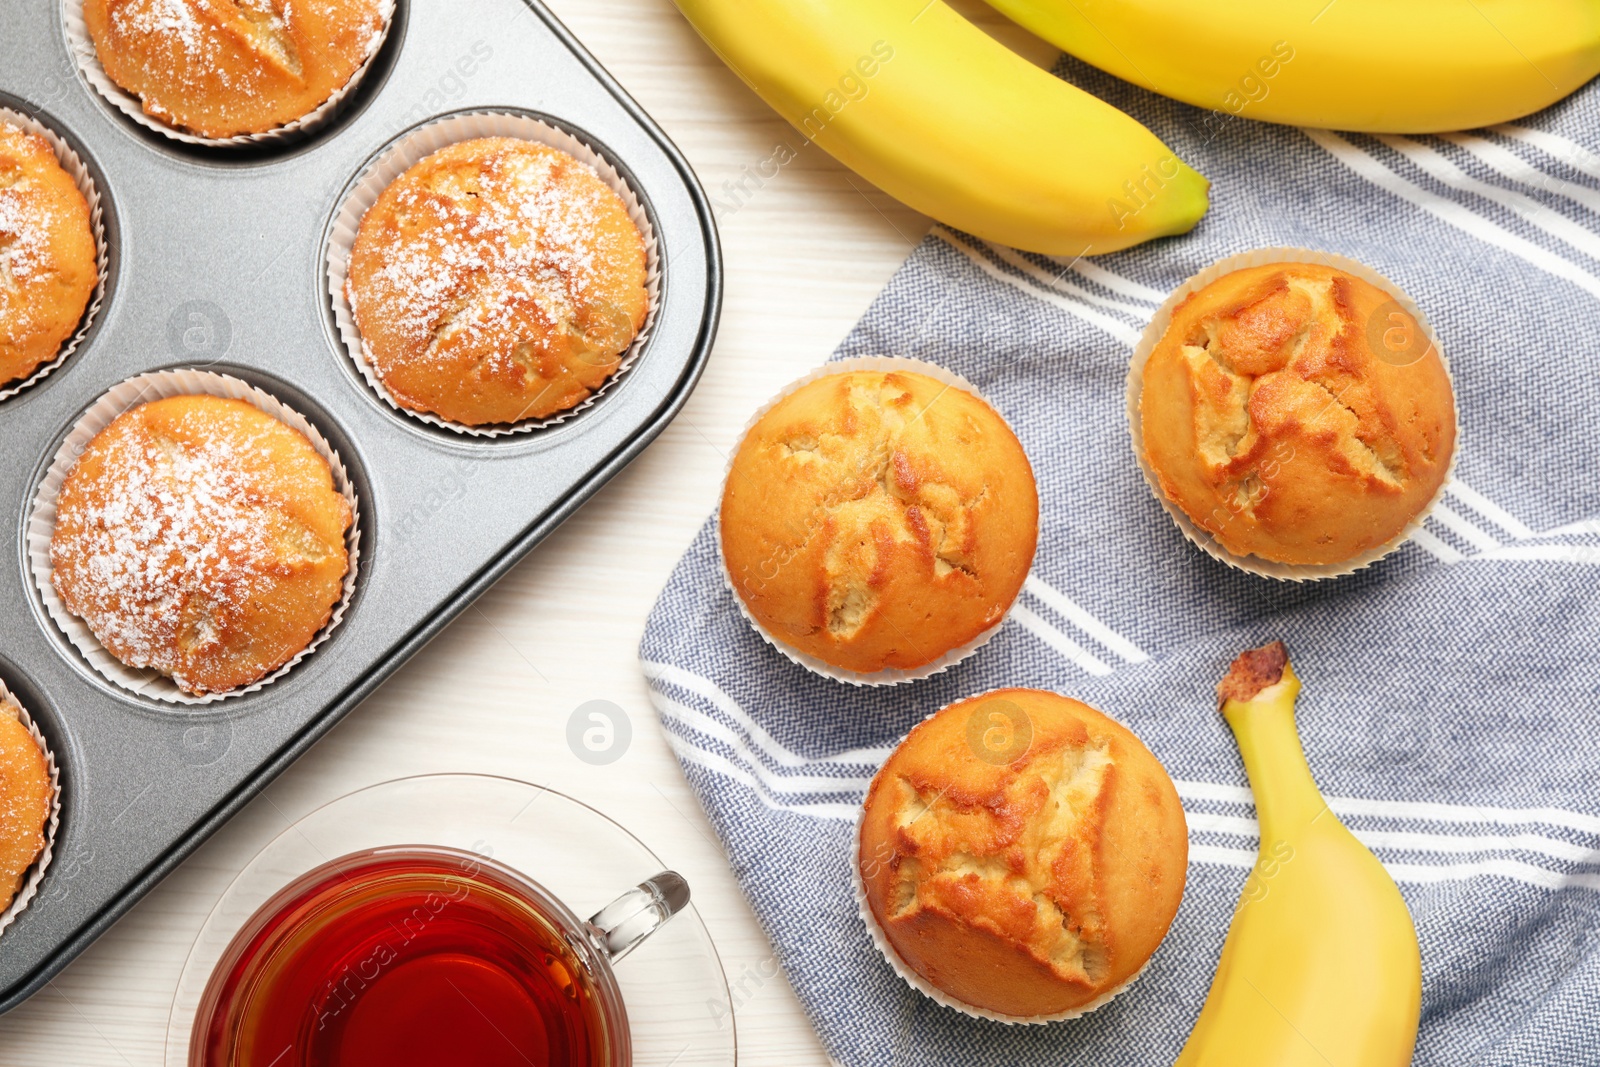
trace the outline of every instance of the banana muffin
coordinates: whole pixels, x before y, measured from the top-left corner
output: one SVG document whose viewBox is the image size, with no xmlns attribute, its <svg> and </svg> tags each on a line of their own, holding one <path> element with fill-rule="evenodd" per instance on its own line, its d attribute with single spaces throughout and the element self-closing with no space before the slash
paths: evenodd
<svg viewBox="0 0 1600 1067">
<path fill-rule="evenodd" d="M 399 405 L 464 425 L 508 424 L 555 415 L 584 401 L 610 378 L 643 327 L 648 309 L 646 248 L 622 198 L 590 168 L 563 151 L 532 141 L 498 136 L 460 142 L 438 150 L 412 166 L 389 185 L 362 218 L 351 254 L 346 294 L 371 369 Z"/>
<path fill-rule="evenodd" d="M 123 664 L 169 676 L 187 694 L 225 692 L 264 678 L 305 649 L 326 623 L 340 598 L 349 561 L 345 539 L 353 512 L 335 487 L 329 465 L 304 435 L 244 401 L 195 394 L 154 401 L 126 411 L 92 439 L 61 485 L 50 551 L 52 584 L 66 608 L 83 619 L 103 646 Z"/>
<path fill-rule="evenodd" d="M 1175 916 L 1185 884 L 1188 842 L 1185 816 L 1172 782 L 1160 763 L 1130 730 L 1085 704 L 1050 692 L 1005 688 L 949 705 L 914 728 L 875 776 L 865 800 L 857 859 L 867 914 L 902 967 L 961 1004 L 1018 1020 L 1043 1020 L 1098 1007 L 1136 978 L 1159 945 Z"/>
<path fill-rule="evenodd" d="M 65 341 L 76 332 L 100 277 L 88 205 L 76 182 L 64 169 L 47 139 L 0 120 L 0 385 L 31 375 L 37 368 L 56 359 Z"/>
<path fill-rule="evenodd" d="M 1231 272 L 1191 294 L 1180 304 L 1144 367 L 1140 414 L 1145 460 L 1165 496 L 1231 554 L 1294 565 L 1334 565 L 1355 559 L 1396 539 L 1423 513 L 1448 475 L 1457 434 L 1452 387 L 1441 356 L 1415 318 L 1376 285 L 1331 266 L 1306 263 L 1274 263 Z"/>
<path fill-rule="evenodd" d="M 1033 560 L 1038 534 L 1038 496 L 1029 460 L 1009 426 L 989 405 L 969 392 L 913 371 L 853 370 L 817 378 L 778 401 L 746 434 L 731 465 L 721 501 L 720 536 L 728 577 L 751 617 L 774 640 L 844 671 L 863 674 L 919 668 L 978 638 L 1001 621 L 1019 592 Z"/>
<path fill-rule="evenodd" d="M 144 111 L 164 123 L 215 139 L 269 131 L 309 115 L 349 82 L 381 44 L 388 23 L 384 0 L 83 0 L 83 18 L 100 63 L 110 80 L 141 101 Z"/>
<path fill-rule="evenodd" d="M 0 697 L 0 912 L 9 906 L 25 883 L 27 873 L 46 846 L 45 831 L 55 799 L 48 764 L 38 743 L 21 720 L 21 709 L 10 697 Z"/>
</svg>

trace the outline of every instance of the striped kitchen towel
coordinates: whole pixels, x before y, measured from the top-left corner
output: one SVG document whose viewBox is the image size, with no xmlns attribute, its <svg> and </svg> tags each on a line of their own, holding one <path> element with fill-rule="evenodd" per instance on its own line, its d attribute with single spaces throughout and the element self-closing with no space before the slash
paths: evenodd
<svg viewBox="0 0 1600 1067">
<path fill-rule="evenodd" d="M 845 1065 L 1168 1065 L 1197 1017 L 1257 841 L 1251 798 L 1233 740 L 1216 711 L 1211 689 L 1235 652 L 1281 636 L 1305 684 L 1299 717 L 1310 762 L 1333 807 L 1394 873 L 1417 920 L 1425 970 L 1418 1067 L 1600 1064 L 1600 94 L 1595 85 L 1531 120 L 1465 135 L 1377 137 L 1276 127 L 1204 114 L 1064 61 L 1063 74 L 1141 119 L 1213 181 L 1213 210 L 1194 233 L 1091 261 L 1055 262 L 935 229 L 900 270 L 836 355 L 901 354 L 936 362 L 970 379 L 1015 427 L 1039 475 L 1042 512 L 1038 558 L 1016 609 L 993 642 L 958 667 L 921 683 L 861 690 L 821 679 L 790 663 L 750 630 L 724 586 L 709 520 L 671 578 L 649 621 L 640 652 L 661 723 L 793 985 L 831 1056 Z M 856 912 L 850 874 L 854 814 L 873 771 L 912 724 L 948 701 L 1006 684 L 1044 688 L 1080 697 L 1132 727 L 1172 772 L 1189 817 L 1192 867 L 1180 914 L 1148 973 L 1126 994 L 1088 1018 L 1042 1027 L 1001 1027 L 943 1009 L 903 984 L 875 952 Z M 1157 303 L 1182 280 L 1221 257 L 1270 244 L 1303 246 L 1351 255 L 1396 280 L 1430 315 L 1452 364 L 1462 423 L 1457 474 L 1427 528 L 1397 554 L 1351 577 L 1296 586 L 1248 576 L 1212 561 L 1187 543 L 1153 498 L 1130 455 L 1123 386 L 1130 350 Z"/>
</svg>

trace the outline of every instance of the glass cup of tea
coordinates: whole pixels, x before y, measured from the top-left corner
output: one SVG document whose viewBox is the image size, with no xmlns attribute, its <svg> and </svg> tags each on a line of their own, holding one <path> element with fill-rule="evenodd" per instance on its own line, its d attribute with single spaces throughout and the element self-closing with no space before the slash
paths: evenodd
<svg viewBox="0 0 1600 1067">
<path fill-rule="evenodd" d="M 269 899 L 235 935 L 208 982 L 191 1035 L 190 1067 L 443 1067 L 457 1063 L 479 1067 L 625 1067 L 633 1061 L 626 1010 L 611 966 L 687 905 L 690 889 L 680 875 L 664 871 L 625 893 L 585 922 L 528 876 L 474 853 L 437 846 L 395 846 L 355 852 L 308 871 Z"/>
</svg>

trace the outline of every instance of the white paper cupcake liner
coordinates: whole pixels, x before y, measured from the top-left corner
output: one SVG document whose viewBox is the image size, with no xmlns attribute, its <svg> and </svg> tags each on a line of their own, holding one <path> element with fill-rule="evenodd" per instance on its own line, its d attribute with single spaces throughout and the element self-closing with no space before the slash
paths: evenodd
<svg viewBox="0 0 1600 1067">
<path fill-rule="evenodd" d="M 898 976 L 918 992 L 941 1005 L 973 1018 L 1010 1025 L 1041 1025 L 1074 1019 L 1099 1009 L 1132 986 L 1149 968 L 1153 955 L 1128 980 L 1082 1007 L 1051 1014 L 1031 1016 L 1008 1015 L 966 1003 L 939 989 L 908 965 L 898 954 L 882 929 L 868 900 L 861 868 L 862 834 L 866 809 L 864 800 L 856 815 L 850 866 L 858 912 L 873 944 Z M 952 705 L 980 698 L 994 689 L 952 701 L 923 718 L 924 723 Z M 903 737 L 896 747 L 905 742 Z"/>
<path fill-rule="evenodd" d="M 1453 474 L 1460 447 L 1460 422 L 1453 381 L 1444 348 L 1419 306 L 1394 282 L 1361 262 L 1338 254 L 1293 247 L 1271 247 L 1225 257 L 1191 277 L 1167 297 L 1150 321 L 1133 352 L 1126 383 L 1126 409 L 1134 456 L 1152 493 L 1186 538 L 1208 556 L 1233 568 L 1264 577 L 1297 582 L 1341 577 L 1365 568 L 1398 550 L 1412 537 L 1438 505 Z M 1167 497 L 1146 459 L 1142 430 L 1141 407 L 1144 365 L 1169 326 L 1175 309 L 1187 296 L 1231 272 L 1271 263 L 1309 263 L 1330 266 L 1368 282 L 1390 296 L 1415 320 L 1438 354 L 1451 388 L 1456 434 L 1446 475 L 1425 508 L 1392 539 L 1349 560 L 1323 565 L 1299 565 L 1272 561 L 1253 555 L 1241 556 L 1231 552 L 1206 531 L 1198 527 L 1178 505 Z"/>
<path fill-rule="evenodd" d="M 310 421 L 276 397 L 237 378 L 209 371 L 175 370 L 146 373 L 129 379 L 112 388 L 84 412 L 60 446 L 35 493 L 26 528 L 29 565 L 38 594 L 50 618 L 96 672 L 123 690 L 166 703 L 190 706 L 205 705 L 255 692 L 281 678 L 329 638 L 342 620 L 353 598 L 360 561 L 360 502 L 342 458 Z M 335 488 L 350 505 L 352 520 L 346 535 L 348 565 L 340 598 L 328 620 L 311 642 L 276 671 L 244 687 L 196 696 L 180 689 L 172 680 L 151 670 L 126 666 L 102 645 L 84 620 L 73 614 L 60 600 L 51 581 L 50 545 L 55 525 L 57 500 L 61 485 L 90 441 L 119 415 L 148 401 L 195 393 L 242 400 L 304 435 L 330 466 Z"/>
<path fill-rule="evenodd" d="M 740 612 L 755 631 L 772 647 L 791 661 L 821 676 L 856 686 L 887 686 L 919 680 L 941 673 L 970 657 L 999 632 L 1015 604 L 1015 599 L 995 624 L 964 644 L 917 668 L 911 669 L 891 668 L 871 673 L 854 672 L 836 667 L 817 657 L 793 648 L 770 633 L 751 613 L 734 584 L 722 551 L 721 512 L 718 508 L 717 549 L 719 566 L 724 582 Z M 901 371 L 919 373 L 983 399 L 982 393 L 969 381 L 938 365 L 909 357 L 878 356 L 850 358 L 827 363 L 789 384 L 756 411 L 746 423 L 728 456 L 723 475 L 724 486 L 745 439 L 753 427 L 777 404 L 804 386 L 823 378 L 855 371 Z"/>
<path fill-rule="evenodd" d="M 68 45 L 83 76 L 94 89 L 118 110 L 140 126 L 186 144 L 227 148 L 243 148 L 288 140 L 311 131 L 332 117 L 365 76 L 386 39 L 393 22 L 394 0 L 383 0 L 380 12 L 382 27 L 369 41 L 365 58 L 346 83 L 314 110 L 299 118 L 270 130 L 224 138 L 211 138 L 188 132 L 145 112 L 141 100 L 112 81 L 101 63 L 83 17 L 83 0 L 64 0 L 63 22 Z"/>
<path fill-rule="evenodd" d="M 330 229 L 326 256 L 327 286 L 339 334 L 360 375 L 389 407 L 421 422 L 469 436 L 487 438 L 526 433 L 558 424 L 587 409 L 623 378 L 648 345 L 658 314 L 662 284 L 661 257 L 653 225 L 639 195 L 601 152 L 577 136 L 534 115 L 504 110 L 476 110 L 439 117 L 402 135 L 367 166 L 346 195 Z M 459 142 L 488 137 L 508 137 L 537 142 L 567 153 L 589 168 L 620 197 L 645 246 L 647 310 L 643 325 L 611 374 L 591 395 L 572 407 L 546 417 L 505 424 L 470 426 L 402 405 L 385 386 L 372 363 L 370 353 L 358 330 L 346 290 L 350 255 L 363 217 L 385 189 L 409 168 L 440 149 Z"/>
<path fill-rule="evenodd" d="M 0 706 L 10 706 L 17 711 L 19 720 L 42 751 L 51 784 L 52 796 L 49 815 L 43 831 L 45 843 L 14 898 L 0 915 L 0 933 L 5 930 L 38 894 L 38 888 L 52 859 L 55 839 L 59 827 L 61 804 L 61 794 L 59 769 L 51 748 L 28 711 L 0 680 Z"/>
<path fill-rule="evenodd" d="M 37 368 L 27 377 L 11 383 L 0 383 L 0 402 L 8 399 L 43 380 L 64 363 L 79 346 L 91 327 L 104 299 L 109 271 L 109 254 L 104 225 L 104 211 L 100 193 L 87 166 L 72 147 L 56 132 L 32 116 L 0 106 L 0 123 L 9 123 L 27 132 L 39 134 L 49 142 L 65 172 L 73 178 L 88 207 L 90 226 L 95 243 L 98 279 L 77 329 L 63 344 L 56 357 Z"/>
</svg>

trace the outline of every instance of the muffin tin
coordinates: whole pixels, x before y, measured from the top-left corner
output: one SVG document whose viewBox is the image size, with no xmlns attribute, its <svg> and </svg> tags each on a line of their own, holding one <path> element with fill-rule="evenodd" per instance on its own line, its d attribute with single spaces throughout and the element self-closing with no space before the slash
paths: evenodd
<svg viewBox="0 0 1600 1067">
<path fill-rule="evenodd" d="M 103 199 L 109 256 L 105 301 L 78 349 L 55 373 L 0 403 L 0 508 L 11 520 L 12 560 L 0 569 L 0 678 L 29 710 L 61 765 L 62 809 L 52 863 L 35 898 L 0 937 L 0 1012 L 15 1006 L 47 981 L 651 441 L 685 402 L 706 362 L 721 304 L 720 258 L 709 204 L 680 153 L 557 21 L 533 0 L 474 0 L 469 9 L 441 0 L 402 0 L 374 67 L 331 119 L 298 140 L 246 148 L 193 148 L 132 123 L 81 80 L 64 31 L 63 4 L 7 1 L 0 44 L 0 105 L 38 117 L 83 156 Z M 303 414 L 343 458 L 362 508 L 361 571 L 344 621 L 311 655 L 259 691 L 194 708 L 122 690 L 97 673 L 48 616 L 28 571 L 24 518 L 49 462 L 85 410 L 120 382 L 145 372 L 179 368 L 203 369 L 243 379 Z M 508 108 L 535 114 L 577 136 L 609 160 L 643 201 L 661 248 L 662 286 L 652 336 L 630 371 L 592 405 L 557 425 L 515 436 L 473 439 L 393 411 L 359 375 L 339 340 L 326 283 L 324 251 L 344 190 L 397 136 L 446 114 Z"/>
</svg>

